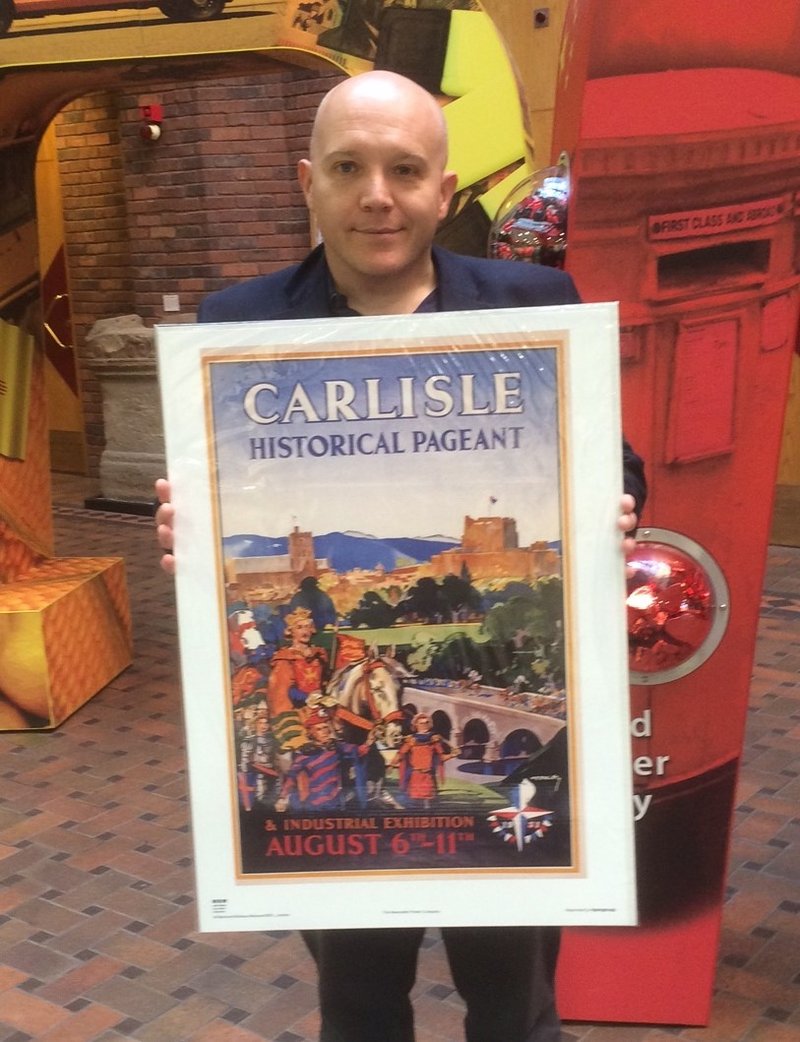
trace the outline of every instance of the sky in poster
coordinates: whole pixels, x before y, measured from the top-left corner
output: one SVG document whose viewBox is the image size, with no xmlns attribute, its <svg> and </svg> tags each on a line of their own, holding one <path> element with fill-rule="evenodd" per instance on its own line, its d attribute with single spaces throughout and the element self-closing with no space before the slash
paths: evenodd
<svg viewBox="0 0 800 1042">
<path fill-rule="evenodd" d="M 558 394 L 555 349 L 514 347 L 501 349 L 457 350 L 315 358 L 226 359 L 209 365 L 223 536 L 250 534 L 276 537 L 286 535 L 294 525 L 318 535 L 334 531 L 357 532 L 380 538 L 443 535 L 460 539 L 464 518 L 499 515 L 516 519 L 520 544 L 560 538 L 558 480 Z M 331 392 L 350 401 L 334 421 L 327 419 L 327 397 Z M 271 423 L 257 422 L 252 417 L 273 418 Z M 250 416 L 244 406 L 250 390 Z"/>
</svg>

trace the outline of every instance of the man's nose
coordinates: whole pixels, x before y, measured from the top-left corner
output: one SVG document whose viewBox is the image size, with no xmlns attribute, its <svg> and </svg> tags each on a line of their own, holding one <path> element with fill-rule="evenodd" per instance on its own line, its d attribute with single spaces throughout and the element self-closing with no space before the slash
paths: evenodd
<svg viewBox="0 0 800 1042">
<path fill-rule="evenodd" d="M 369 210 L 376 209 L 388 209 L 392 204 L 392 195 L 387 179 L 383 173 L 377 171 L 369 174 L 364 183 L 361 199 L 362 208 Z"/>
</svg>

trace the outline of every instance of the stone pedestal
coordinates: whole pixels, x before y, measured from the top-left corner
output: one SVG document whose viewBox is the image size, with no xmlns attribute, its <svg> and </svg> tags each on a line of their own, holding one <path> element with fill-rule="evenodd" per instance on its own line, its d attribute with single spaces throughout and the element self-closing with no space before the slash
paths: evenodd
<svg viewBox="0 0 800 1042">
<path fill-rule="evenodd" d="M 154 480 L 166 473 L 163 431 L 154 344 L 154 332 L 135 314 L 96 321 L 87 337 L 86 344 L 90 367 L 100 383 L 106 443 L 100 462 L 102 500 L 124 502 L 152 502 Z"/>
</svg>

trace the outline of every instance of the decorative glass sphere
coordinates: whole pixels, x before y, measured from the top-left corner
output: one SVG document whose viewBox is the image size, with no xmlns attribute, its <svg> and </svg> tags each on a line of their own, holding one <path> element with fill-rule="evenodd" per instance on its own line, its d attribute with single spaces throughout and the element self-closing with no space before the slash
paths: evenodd
<svg viewBox="0 0 800 1042">
<path fill-rule="evenodd" d="M 568 169 L 566 156 L 562 155 L 559 165 L 542 169 L 520 181 L 500 205 L 489 234 L 488 255 L 492 258 L 522 261 L 563 268 L 567 244 L 567 218 L 569 187 Z"/>
<path fill-rule="evenodd" d="M 627 585 L 627 618 L 629 642 L 629 663 L 633 681 L 650 682 L 675 679 L 700 666 L 717 646 L 727 620 L 727 587 L 716 565 L 701 548 L 680 537 L 675 540 L 690 545 L 681 547 L 658 541 L 640 541 L 628 559 L 628 565 L 634 569 Z"/>
</svg>

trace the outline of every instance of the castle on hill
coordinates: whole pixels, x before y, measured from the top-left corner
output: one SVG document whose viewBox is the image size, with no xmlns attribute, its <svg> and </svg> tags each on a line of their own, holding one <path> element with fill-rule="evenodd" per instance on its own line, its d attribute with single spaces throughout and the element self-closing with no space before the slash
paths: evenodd
<svg viewBox="0 0 800 1042">
<path fill-rule="evenodd" d="M 465 516 L 461 546 L 441 552 L 431 557 L 429 574 L 436 577 L 452 574 L 460 575 L 466 569 L 473 581 L 505 577 L 533 580 L 546 576 L 559 574 L 560 569 L 559 554 L 542 541 L 520 548 L 516 522 L 513 518 L 495 516 L 474 518 Z"/>
<path fill-rule="evenodd" d="M 473 517 L 465 516 L 460 546 L 432 555 L 430 561 L 386 570 L 381 564 L 371 569 L 356 569 L 341 577 L 362 587 L 394 581 L 406 589 L 425 576 L 441 578 L 448 574 L 462 575 L 466 570 L 473 581 L 507 578 L 530 580 L 560 574 L 559 553 L 542 541 L 523 547 L 519 545 L 516 520 L 506 517 Z M 295 592 L 302 581 L 308 577 L 319 578 L 333 571 L 327 559 L 315 557 L 313 533 L 300 531 L 296 525 L 288 536 L 288 553 L 283 555 L 232 558 L 225 562 L 226 583 L 245 596 L 263 597 L 269 600 L 281 599 Z"/>
<path fill-rule="evenodd" d="M 315 557 L 312 533 L 300 531 L 297 525 L 288 535 L 287 554 L 266 556 L 238 557 L 226 560 L 224 568 L 226 585 L 236 587 L 245 595 L 257 589 L 268 589 L 273 596 L 294 593 L 302 580 L 308 577 L 316 578 L 330 570 L 327 559 Z"/>
</svg>

